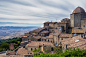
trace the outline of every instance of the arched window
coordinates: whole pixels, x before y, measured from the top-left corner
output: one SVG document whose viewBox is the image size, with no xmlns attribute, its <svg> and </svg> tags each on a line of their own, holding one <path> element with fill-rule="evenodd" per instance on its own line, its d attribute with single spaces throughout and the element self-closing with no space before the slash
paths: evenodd
<svg viewBox="0 0 86 57">
<path fill-rule="evenodd" d="M 49 38 L 48 41 L 49 43 Z"/>
<path fill-rule="evenodd" d="M 54 51 L 53 47 L 52 49 L 51 47 L 51 51 Z"/>
<path fill-rule="evenodd" d="M 31 47 L 31 52 L 33 50 Z"/>
</svg>

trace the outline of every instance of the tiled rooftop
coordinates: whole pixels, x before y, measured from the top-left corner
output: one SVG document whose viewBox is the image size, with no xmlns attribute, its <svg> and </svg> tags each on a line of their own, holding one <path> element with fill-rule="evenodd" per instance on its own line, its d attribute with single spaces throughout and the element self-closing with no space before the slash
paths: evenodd
<svg viewBox="0 0 86 57">
<path fill-rule="evenodd" d="M 59 38 L 60 37 L 62 38 L 65 37 L 71 38 L 72 36 L 72 34 L 60 34 Z"/>
<path fill-rule="evenodd" d="M 15 51 L 6 51 L 6 54 L 9 55 L 15 55 Z"/>
<path fill-rule="evenodd" d="M 62 44 L 63 46 L 67 45 L 67 46 L 68 49 L 73 48 L 78 48 L 83 49 L 81 48 L 86 49 L 86 39 L 84 39 L 78 36 L 75 36 L 75 37 L 62 40 Z M 65 48 L 66 48 L 65 46 L 64 49 Z"/>
<path fill-rule="evenodd" d="M 33 36 L 33 38 L 38 39 L 42 38 L 40 37 L 42 36 Z"/>
<path fill-rule="evenodd" d="M 17 52 L 17 55 L 21 55 L 28 54 L 28 50 L 24 48 L 19 48 Z"/>
<path fill-rule="evenodd" d="M 49 31 L 43 31 L 40 33 L 49 33 Z"/>
<path fill-rule="evenodd" d="M 31 41 L 31 43 L 27 44 L 26 47 L 39 47 L 41 44 L 41 47 L 44 43 L 44 46 L 50 46 L 54 47 L 54 44 L 50 42 L 38 41 Z"/>
</svg>

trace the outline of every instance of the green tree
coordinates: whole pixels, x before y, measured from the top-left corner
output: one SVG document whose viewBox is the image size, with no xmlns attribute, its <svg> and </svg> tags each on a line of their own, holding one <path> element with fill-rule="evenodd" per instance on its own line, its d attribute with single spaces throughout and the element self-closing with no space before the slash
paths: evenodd
<svg viewBox="0 0 86 57">
<path fill-rule="evenodd" d="M 3 48 L 0 48 L 0 52 L 4 51 L 3 50 Z"/>
<path fill-rule="evenodd" d="M 7 43 L 2 43 L 0 47 L 4 49 L 5 50 L 9 49 L 9 44 Z"/>
</svg>

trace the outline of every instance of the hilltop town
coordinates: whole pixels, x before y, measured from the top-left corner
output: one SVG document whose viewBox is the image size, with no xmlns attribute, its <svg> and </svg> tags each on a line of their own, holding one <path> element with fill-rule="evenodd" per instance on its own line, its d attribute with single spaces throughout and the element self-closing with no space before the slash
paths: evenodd
<svg viewBox="0 0 86 57">
<path fill-rule="evenodd" d="M 84 9 L 80 7 L 78 7 L 70 14 L 70 18 L 64 18 L 60 21 L 62 22 L 46 22 L 45 21 L 44 26 L 43 28 L 39 28 L 24 34 L 24 36 L 22 36 L 22 42 L 21 42 L 19 47 L 17 51 L 16 52 L 14 51 L 7 51 L 5 56 L 4 57 L 10 56 L 19 57 L 19 56 L 21 57 L 25 56 L 24 57 L 32 56 L 36 53 L 33 52 L 34 49 L 38 49 L 44 53 L 46 53 L 46 50 L 49 51 L 50 54 L 56 54 L 56 50 L 55 52 L 54 47 L 58 48 L 59 47 L 61 48 L 64 53 L 65 51 L 71 49 L 69 48 L 73 48 L 86 49 L 86 13 Z"/>
</svg>

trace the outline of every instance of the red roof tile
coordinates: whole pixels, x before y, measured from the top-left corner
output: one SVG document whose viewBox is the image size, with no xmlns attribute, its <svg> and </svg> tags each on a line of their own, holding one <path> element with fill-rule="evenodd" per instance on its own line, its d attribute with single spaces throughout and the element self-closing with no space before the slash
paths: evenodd
<svg viewBox="0 0 86 57">
<path fill-rule="evenodd" d="M 31 43 L 27 44 L 26 47 L 39 47 L 41 44 L 41 47 L 44 43 L 44 46 L 53 46 L 54 48 L 54 44 L 50 42 L 38 41 L 31 41 Z"/>
<path fill-rule="evenodd" d="M 24 48 L 19 48 L 17 52 L 17 55 L 21 55 L 28 54 L 28 50 Z"/>
</svg>

